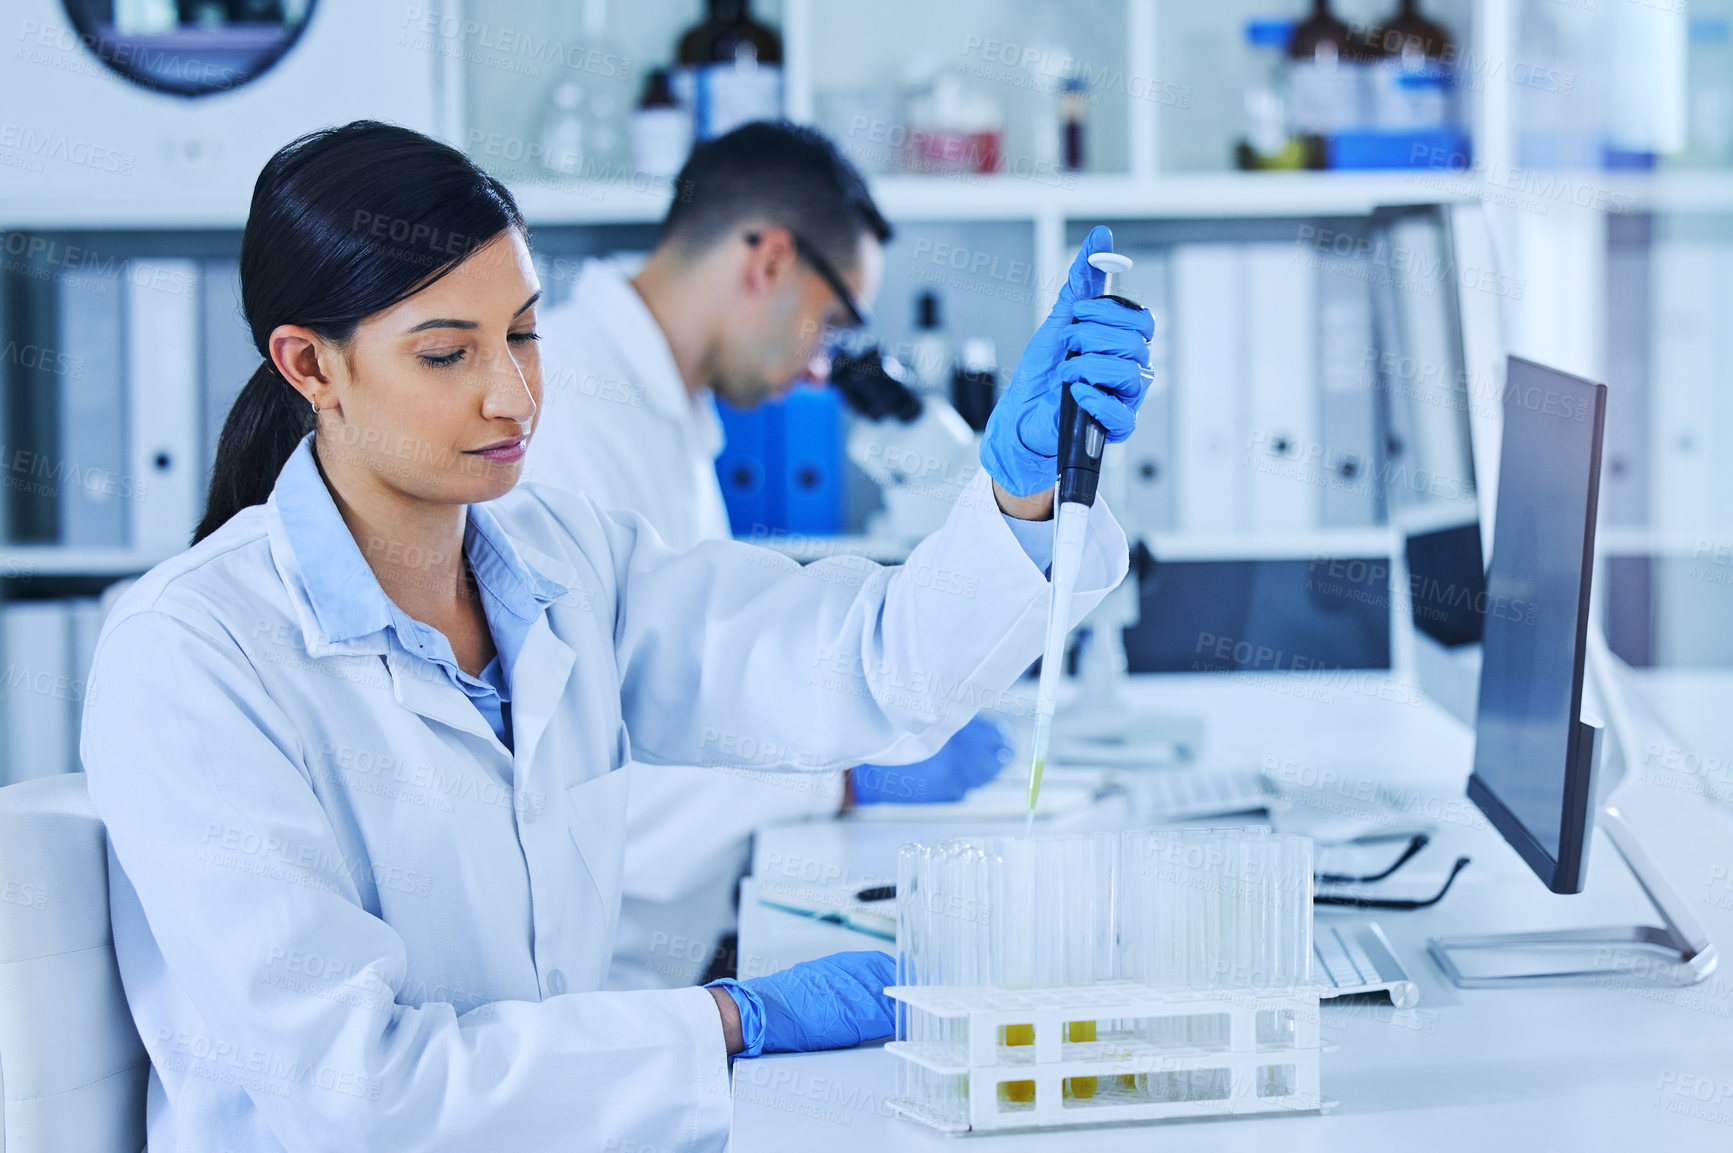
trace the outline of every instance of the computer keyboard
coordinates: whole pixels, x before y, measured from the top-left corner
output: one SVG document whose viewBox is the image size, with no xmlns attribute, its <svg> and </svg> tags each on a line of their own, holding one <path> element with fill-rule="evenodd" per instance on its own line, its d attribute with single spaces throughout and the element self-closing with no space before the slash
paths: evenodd
<svg viewBox="0 0 1733 1153">
<path fill-rule="evenodd" d="M 1314 934 L 1314 983 L 1336 991 L 1324 993 L 1325 997 L 1386 993 L 1395 1008 L 1409 1008 L 1419 1003 L 1418 987 L 1397 958 L 1381 928 L 1376 922 L 1363 921 L 1355 923 L 1317 923 Z"/>
<path fill-rule="evenodd" d="M 1149 818 L 1155 820 L 1192 819 L 1262 810 L 1268 807 L 1270 795 L 1265 791 L 1262 774 L 1257 770 L 1188 769 L 1184 770 L 1164 770 L 1138 776 L 1137 787 Z"/>
</svg>

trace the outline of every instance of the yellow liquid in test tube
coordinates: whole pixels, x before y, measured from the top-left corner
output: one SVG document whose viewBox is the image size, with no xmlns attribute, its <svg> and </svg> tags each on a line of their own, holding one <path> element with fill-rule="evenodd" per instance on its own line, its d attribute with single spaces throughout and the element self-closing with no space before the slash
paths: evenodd
<svg viewBox="0 0 1733 1153">
<path fill-rule="evenodd" d="M 1096 1094 L 1098 1081 L 1097 1077 L 1072 1077 L 1064 1079 L 1063 1087 L 1064 1095 L 1076 1099 L 1091 1099 Z M 1073 1042 L 1092 1042 L 1097 1040 L 1097 1023 L 1093 1021 L 1072 1021 L 1065 1024 L 1065 1040 Z"/>
<path fill-rule="evenodd" d="M 1031 1080 L 1002 1082 L 997 1087 L 1000 1101 L 1023 1104 L 1032 1103 L 1035 1098 L 1035 1082 Z M 1001 1043 L 1007 1046 L 1032 1046 L 1034 1042 L 1034 1028 L 1031 1023 L 1001 1026 Z"/>
</svg>

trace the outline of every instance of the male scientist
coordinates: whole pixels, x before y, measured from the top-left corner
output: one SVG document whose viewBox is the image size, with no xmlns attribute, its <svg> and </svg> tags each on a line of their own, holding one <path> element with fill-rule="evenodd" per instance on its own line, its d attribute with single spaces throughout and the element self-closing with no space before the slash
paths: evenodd
<svg viewBox="0 0 1733 1153">
<path fill-rule="evenodd" d="M 724 444 L 714 397 L 744 409 L 777 398 L 800 380 L 837 331 L 863 326 L 878 288 L 890 229 L 855 168 L 821 134 L 789 124 L 757 122 L 698 146 L 682 170 L 656 248 L 634 278 L 604 259 L 584 262 L 568 299 L 543 313 L 541 321 L 544 398 L 523 479 L 586 493 L 605 509 L 636 511 L 679 550 L 731 535 L 714 461 Z M 733 972 L 731 950 L 713 951 L 733 928 L 735 883 L 746 867 L 751 829 L 770 821 L 834 813 L 845 803 L 949 801 L 997 774 L 1010 752 L 990 721 L 976 719 L 930 761 L 895 767 L 861 766 L 847 774 L 745 774 L 699 767 L 632 771 L 623 903 L 609 988 L 674 987 Z M 800 880 L 817 862 L 792 862 L 789 879 Z M 718 742 L 752 740 L 751 734 L 718 734 Z M 753 958 L 740 958 L 741 977 L 753 975 Z"/>
</svg>

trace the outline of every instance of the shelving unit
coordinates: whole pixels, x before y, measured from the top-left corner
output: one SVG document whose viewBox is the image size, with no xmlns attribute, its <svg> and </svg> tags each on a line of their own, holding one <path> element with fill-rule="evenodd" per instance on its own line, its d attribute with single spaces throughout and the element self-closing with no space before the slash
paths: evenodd
<svg viewBox="0 0 1733 1153">
<path fill-rule="evenodd" d="M 1475 164 L 1470 171 L 1247 173 L 1226 170 L 1225 125 L 1236 124 L 1241 65 L 1232 58 L 1245 16 L 1302 12 L 1302 0 L 1223 0 L 1205 10 L 1185 0 L 1067 0 L 1065 36 L 1105 81 L 1089 121 L 1095 167 L 1086 172 L 951 178 L 882 173 L 868 176 L 875 196 L 906 237 L 937 244 L 976 238 L 1014 251 L 1029 267 L 1015 300 L 958 301 L 959 309 L 995 312 L 1002 373 L 1008 370 L 1022 336 L 1047 309 L 1081 229 L 1101 220 L 1135 227 L 1221 221 L 1362 220 L 1380 206 L 1485 201 L 1495 222 L 1492 259 L 1520 269 L 1520 292 L 1473 302 L 1495 324 L 1522 335 L 1517 350 L 1590 375 L 1606 375 L 1603 323 L 1611 276 L 1605 256 L 1610 218 L 1648 213 L 1733 214 L 1733 171 L 1636 173 L 1554 171 L 1527 173 L 1516 167 L 1524 87 L 1492 79 L 1525 59 L 1517 0 L 1426 0 L 1458 33 L 1480 73 L 1463 110 L 1474 140 Z M 141 152 L 235 135 L 218 179 L 183 179 L 172 196 L 136 180 L 117 188 L 92 179 L 51 191 L 0 194 L 0 228 L 10 232 L 239 233 L 256 162 L 236 175 L 259 141 L 243 141 L 221 103 L 263 98 L 362 31 L 380 63 L 366 90 L 393 92 L 394 119 L 426 128 L 473 152 L 478 131 L 532 139 L 551 71 L 528 77 L 463 51 L 463 39 L 405 47 L 403 14 L 338 17 L 335 3 L 322 5 L 289 70 L 239 94 L 176 107 L 174 126 L 136 144 Z M 985 58 L 994 41 L 1030 48 L 1036 34 L 1019 7 L 990 0 L 955 0 L 938 9 L 923 0 L 890 0 L 865 8 L 817 0 L 754 0 L 754 11 L 784 37 L 784 110 L 796 122 L 819 123 L 828 95 L 883 78 L 925 53 L 948 65 Z M 516 179 L 506 176 L 547 251 L 640 245 L 667 209 L 667 191 L 630 180 L 602 184 Z M 636 86 L 644 68 L 666 62 L 678 31 L 699 15 L 702 0 L 653 5 L 606 0 L 611 33 L 631 61 Z M 586 4 L 569 0 L 449 0 L 439 6 L 442 17 L 582 42 Z M 121 576 L 162 560 L 158 549 L 0 548 L 0 575 Z M 1363 550 L 1385 529 L 1365 527 L 1235 541 L 1162 529 L 1154 538 L 1173 554 L 1259 548 L 1289 554 L 1299 541 Z M 1369 19 L 1388 10 L 1394 0 L 1337 0 L 1345 19 Z M 1025 76 L 1002 66 L 986 80 L 1009 105 Z M 1473 372 L 1501 362 L 1503 347 L 1470 351 Z M 59 0 L 30 0 L 32 19 L 49 20 Z M 345 115 L 340 97 L 326 93 L 320 115 Z M 868 43 L 856 26 L 897 29 Z M 1192 61 L 1211 59 L 1207 83 Z"/>
<path fill-rule="evenodd" d="M 176 550 L 149 551 L 130 548 L 97 548 L 46 545 L 0 548 L 0 578 L 25 580 L 70 577 L 113 577 L 117 579 L 143 572 L 174 555 Z"/>
<path fill-rule="evenodd" d="M 1090 120 L 1092 170 L 1074 175 L 1036 167 L 1036 173 L 959 178 L 883 173 L 869 176 L 875 197 L 903 234 L 897 260 L 910 265 L 909 246 L 963 245 L 1007 253 L 1024 267 L 1003 295 L 961 290 L 946 301 L 957 326 L 995 337 L 1004 374 L 1061 282 L 1079 229 L 1096 222 L 1267 220 L 1366 217 L 1380 205 L 1473 199 L 1475 177 L 1458 178 L 1443 195 L 1410 173 L 1254 173 L 1178 170 L 1162 156 L 1164 117 L 1197 116 L 1198 107 L 1180 107 L 1183 84 L 1163 75 L 1164 26 L 1179 28 L 1183 0 L 1079 0 L 1064 5 L 1065 35 L 1104 82 Z M 866 10 L 814 0 L 754 0 L 755 14 L 780 28 L 785 46 L 784 107 L 794 121 L 817 122 L 827 92 L 886 73 L 925 52 L 947 65 L 985 57 L 994 43 L 1029 45 L 1020 7 L 991 0 L 960 0 L 937 11 L 918 0 L 890 0 Z M 537 114 L 555 72 L 517 73 L 483 50 L 483 38 L 436 34 L 419 47 L 402 41 L 417 30 L 371 20 L 371 36 L 390 43 L 389 69 L 413 72 L 416 109 L 409 118 L 489 164 L 485 141 L 535 139 Z M 101 185 L 0 200 L 0 229 L 146 234 L 196 230 L 233 236 L 245 225 L 247 174 L 225 169 L 222 180 L 188 183 L 177 195 L 119 196 Z M 546 251 L 586 251 L 611 244 L 636 247 L 668 209 L 666 181 L 577 182 L 525 177 L 501 168 Z M 441 19 L 491 29 L 584 43 L 586 5 L 565 0 L 453 0 L 440 6 Z M 169 555 L 160 548 L 30 547 L 0 548 L 0 571 L 43 578 L 118 577 L 141 571 Z M 645 68 L 664 62 L 679 30 L 698 16 L 702 1 L 634 7 L 608 0 L 609 36 L 632 63 L 635 87 Z M 1305 545 L 1279 542 L 1283 555 L 1305 548 L 1365 549 L 1381 529 L 1299 534 Z M 1017 113 L 1035 99 L 1017 86 L 1038 74 L 997 63 L 986 82 Z M 340 29 L 330 15 L 320 14 L 298 52 L 320 51 Z M 1237 38 L 1243 0 L 1232 0 L 1218 16 Z M 863 28 L 901 28 L 896 38 L 865 45 Z M 1164 548 L 1184 552 L 1185 533 L 1164 535 Z M 222 314 L 206 312 L 200 330 L 206 340 Z M 1008 129 L 1007 147 L 1028 153 L 1029 143 Z M 1475 29 L 1493 26 L 1477 11 Z M 197 138 L 196 118 L 181 133 Z M 176 537 L 159 524 L 156 540 Z M 1192 542 L 1199 548 L 1248 547 Z"/>
</svg>

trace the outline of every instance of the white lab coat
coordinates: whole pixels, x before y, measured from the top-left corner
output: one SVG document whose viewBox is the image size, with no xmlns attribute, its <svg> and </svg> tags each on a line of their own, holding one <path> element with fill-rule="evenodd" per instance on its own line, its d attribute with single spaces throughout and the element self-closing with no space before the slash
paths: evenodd
<svg viewBox="0 0 1733 1153">
<path fill-rule="evenodd" d="M 303 573 L 327 558 L 294 555 L 275 502 L 245 510 L 200 545 L 152 569 L 116 605 L 99 639 L 85 709 L 81 749 L 94 801 L 109 830 L 114 943 L 133 1016 L 152 1060 L 148 1130 L 152 1150 L 476 1150 L 720 1149 L 731 1114 L 719 1014 L 705 989 L 600 993 L 615 928 L 624 845 L 625 761 L 767 767 L 912 760 L 932 753 L 981 703 L 997 700 L 1040 650 L 1049 587 L 994 506 L 984 476 L 903 570 L 839 558 L 809 567 L 730 541 L 675 555 L 634 519 L 607 517 L 582 497 L 529 486 L 471 512 L 495 517 L 543 604 L 509 673 L 515 741 L 509 752 L 463 692 L 383 632 L 335 642 L 321 633 Z M 1077 606 L 1079 616 L 1125 573 L 1124 534 L 1098 504 Z M 972 596 L 935 573 L 968 573 Z M 313 467 L 305 441 L 289 467 Z"/>
<path fill-rule="evenodd" d="M 571 297 L 538 318 L 545 394 L 525 468 L 526 480 L 584 493 L 604 508 L 637 512 L 677 551 L 731 536 L 726 508 L 714 466 L 724 435 L 709 391 L 694 399 L 685 388 L 662 329 L 619 266 L 595 259 L 582 265 Z M 747 865 L 753 828 L 778 820 L 836 813 L 842 800 L 843 774 L 737 774 L 710 768 L 631 767 L 622 909 L 608 988 L 676 988 L 699 980 L 719 935 L 733 926 L 734 883 Z M 744 959 L 741 975 L 752 975 L 752 959 Z"/>
</svg>

